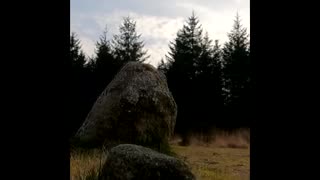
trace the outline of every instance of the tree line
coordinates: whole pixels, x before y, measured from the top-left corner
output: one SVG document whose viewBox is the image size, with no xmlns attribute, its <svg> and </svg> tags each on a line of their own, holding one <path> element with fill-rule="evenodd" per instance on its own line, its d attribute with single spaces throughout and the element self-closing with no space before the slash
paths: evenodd
<svg viewBox="0 0 320 180">
<path fill-rule="evenodd" d="M 237 13 L 232 29 L 228 34 L 228 41 L 221 45 L 218 40 L 212 41 L 206 32 L 202 28 L 198 17 L 193 12 L 192 15 L 187 19 L 182 28 L 178 30 L 175 38 L 169 44 L 169 51 L 157 66 L 158 70 L 162 71 L 166 76 L 169 88 L 178 106 L 178 114 L 175 132 L 186 138 L 192 132 L 200 132 L 205 133 L 210 131 L 213 127 L 231 130 L 244 127 L 250 127 L 250 123 L 253 119 L 254 105 L 254 87 L 255 83 L 253 63 L 250 57 L 250 45 L 249 36 L 246 28 L 242 26 L 240 18 Z M 74 32 L 70 35 L 70 60 L 72 64 L 71 73 L 72 78 L 70 100 L 71 104 L 70 135 L 73 135 L 82 124 L 94 103 L 100 94 L 124 64 L 130 61 L 144 62 L 150 57 L 144 47 L 144 43 L 141 39 L 141 35 L 136 30 L 136 21 L 130 17 L 125 17 L 119 28 L 119 34 L 114 35 L 110 41 L 107 37 L 108 29 L 104 30 L 96 44 L 94 57 L 87 58 L 81 48 L 80 40 Z"/>
</svg>

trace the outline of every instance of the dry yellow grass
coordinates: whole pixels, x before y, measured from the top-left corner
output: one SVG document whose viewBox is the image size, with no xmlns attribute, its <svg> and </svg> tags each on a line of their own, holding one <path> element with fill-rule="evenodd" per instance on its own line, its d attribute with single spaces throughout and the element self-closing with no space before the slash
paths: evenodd
<svg viewBox="0 0 320 180">
<path fill-rule="evenodd" d="M 192 171 L 196 176 L 200 180 L 207 180 L 211 179 L 220 180 L 248 180 L 250 173 L 250 148 L 227 148 L 209 147 L 199 146 L 193 145 L 185 147 L 184 146 L 172 145 L 172 148 L 175 153 L 188 164 Z"/>
<path fill-rule="evenodd" d="M 250 142 L 250 133 L 248 129 L 240 129 L 231 133 L 230 133 L 223 131 L 216 131 L 213 135 L 209 135 L 205 136 L 200 134 L 194 135 L 191 138 L 191 144 L 196 145 L 211 147 L 232 148 L 249 148 Z M 204 140 L 208 142 L 204 143 Z"/>
<path fill-rule="evenodd" d="M 174 152 L 189 165 L 193 172 L 196 176 L 198 180 L 246 180 L 250 179 L 250 134 L 249 130 L 239 130 L 232 133 L 227 133 L 222 131 L 218 132 L 215 132 L 215 134 L 210 136 L 197 135 L 193 135 L 190 139 L 190 146 L 179 146 L 178 143 L 182 140 L 177 137 L 171 141 L 171 146 Z"/>
<path fill-rule="evenodd" d="M 77 151 L 75 150 L 71 152 L 70 161 L 70 179 L 73 180 L 83 180 L 96 179 L 98 176 L 98 172 L 101 167 L 101 166 L 106 158 L 107 154 L 103 150 L 95 149 L 96 150 L 86 151 L 87 152 L 81 151 Z"/>
</svg>

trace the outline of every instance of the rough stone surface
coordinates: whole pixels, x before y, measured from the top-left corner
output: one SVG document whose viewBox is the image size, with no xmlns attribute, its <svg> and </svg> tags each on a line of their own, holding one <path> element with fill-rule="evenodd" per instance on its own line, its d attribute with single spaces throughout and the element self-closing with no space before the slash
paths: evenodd
<svg viewBox="0 0 320 180">
<path fill-rule="evenodd" d="M 137 144 L 147 144 L 154 145 L 166 142 L 173 133 L 177 114 L 177 106 L 168 88 L 165 76 L 151 65 L 135 62 L 129 62 L 123 67 L 98 98 L 83 124 L 75 136 L 78 141 L 92 145 L 128 143 Z"/>
<path fill-rule="evenodd" d="M 130 144 L 121 144 L 111 149 L 103 166 L 99 179 L 102 180 L 166 180 L 170 179 L 179 180 L 194 180 L 195 176 L 191 172 L 187 165 L 183 162 L 173 157 L 165 155 L 144 147 L 136 145 Z"/>
</svg>

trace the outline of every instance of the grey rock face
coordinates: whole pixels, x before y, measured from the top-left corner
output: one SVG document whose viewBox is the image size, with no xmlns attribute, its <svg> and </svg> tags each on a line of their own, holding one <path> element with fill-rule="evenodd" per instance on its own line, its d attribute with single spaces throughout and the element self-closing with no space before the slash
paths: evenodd
<svg viewBox="0 0 320 180">
<path fill-rule="evenodd" d="M 152 144 L 160 144 L 167 141 L 174 131 L 177 113 L 177 106 L 168 88 L 165 76 L 151 65 L 135 62 L 129 62 L 120 71 L 102 93 L 97 100 L 82 126 L 78 131 L 75 137 L 82 142 L 99 145 L 106 143 L 113 143 Z"/>
<path fill-rule="evenodd" d="M 170 179 L 179 180 L 194 180 L 195 176 L 191 172 L 187 165 L 183 162 L 173 157 L 165 155 L 144 147 L 136 145 L 130 144 L 121 144 L 111 149 L 104 165 L 101 172 L 100 180 L 166 180 Z"/>
</svg>

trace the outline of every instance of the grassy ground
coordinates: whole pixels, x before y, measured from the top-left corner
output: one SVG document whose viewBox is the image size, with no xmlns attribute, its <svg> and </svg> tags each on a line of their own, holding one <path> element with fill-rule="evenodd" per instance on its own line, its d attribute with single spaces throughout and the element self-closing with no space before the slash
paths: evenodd
<svg viewBox="0 0 320 180">
<path fill-rule="evenodd" d="M 184 160 L 188 164 L 192 171 L 196 176 L 200 180 L 212 180 L 210 179 L 219 180 L 248 180 L 250 172 L 249 157 L 250 156 L 249 149 L 239 148 L 227 148 L 195 146 L 182 147 L 182 146 L 173 145 L 172 147 L 174 152 L 178 154 L 178 157 Z"/>
<path fill-rule="evenodd" d="M 214 137 L 212 141 L 208 143 L 202 143 L 197 136 L 193 136 L 190 146 L 180 146 L 179 144 L 180 138 L 175 138 L 171 143 L 171 148 L 177 155 L 177 157 L 183 160 L 188 164 L 192 171 L 196 176 L 198 180 L 250 180 L 250 150 L 248 138 L 248 135 L 241 133 L 236 134 L 220 134 Z M 77 150 L 71 152 L 70 166 L 71 180 L 92 180 L 97 179 L 99 170 L 105 159 L 106 159 L 107 153 L 100 150 L 94 150 L 87 152 L 82 152 Z"/>
<path fill-rule="evenodd" d="M 178 137 L 171 141 L 171 147 L 173 151 L 177 154 L 179 158 L 183 160 L 188 164 L 192 171 L 196 176 L 198 180 L 250 180 L 250 132 L 247 130 L 239 130 L 233 133 L 221 132 L 216 132 L 216 136 L 210 136 L 192 135 L 189 146 L 180 146 L 179 143 L 181 141 Z"/>
</svg>

